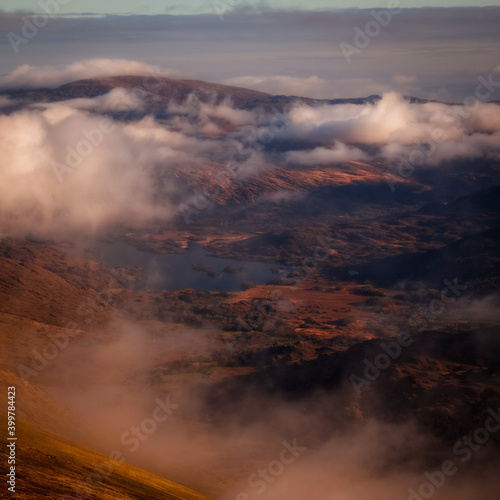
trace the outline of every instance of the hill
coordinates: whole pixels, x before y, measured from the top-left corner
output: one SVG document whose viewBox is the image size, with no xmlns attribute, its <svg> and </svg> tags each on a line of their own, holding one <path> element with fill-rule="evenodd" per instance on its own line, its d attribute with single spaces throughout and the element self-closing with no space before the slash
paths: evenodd
<svg viewBox="0 0 500 500">
<path fill-rule="evenodd" d="M 16 443 L 17 471 L 15 498 L 19 500 L 38 500 L 50 498 L 74 499 L 83 497 L 89 500 L 209 500 L 209 498 L 184 487 L 76 444 L 35 424 L 17 420 L 16 429 L 18 439 Z M 7 463 L 8 450 L 3 441 L 0 456 L 3 463 Z M 0 412 L 0 421 L 5 429 L 7 420 L 5 412 Z"/>
</svg>

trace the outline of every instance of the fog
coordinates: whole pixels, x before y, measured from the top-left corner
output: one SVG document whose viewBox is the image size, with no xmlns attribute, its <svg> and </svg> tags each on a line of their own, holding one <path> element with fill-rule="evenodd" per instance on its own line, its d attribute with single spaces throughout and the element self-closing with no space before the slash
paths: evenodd
<svg viewBox="0 0 500 500">
<path fill-rule="evenodd" d="M 86 418 L 89 430 L 86 440 L 106 455 L 117 452 L 122 460 L 210 493 L 218 500 L 268 499 L 367 500 L 374 498 L 420 500 L 432 489 L 435 498 L 441 500 L 480 498 L 490 500 L 496 499 L 495 463 L 491 459 L 489 443 L 484 444 L 469 463 L 461 459 L 450 446 L 441 444 L 411 419 L 403 424 L 392 424 L 365 417 L 354 397 L 346 408 L 344 394 L 354 390 L 347 386 L 336 392 L 317 392 L 293 402 L 258 391 L 242 393 L 236 407 L 233 401 L 218 399 L 215 407 L 206 398 L 207 381 L 163 374 L 168 364 L 181 359 L 190 360 L 213 356 L 217 351 L 227 349 L 227 344 L 214 341 L 214 331 L 148 321 L 133 321 L 117 315 L 105 329 L 90 328 L 69 345 L 50 369 L 46 390 L 77 414 Z M 445 476 L 439 472 L 445 460 L 451 460 L 456 467 L 455 473 Z M 230 410 L 230 419 L 219 422 L 216 415 L 224 410 L 226 404 Z M 98 495 L 99 483 L 85 484 L 84 491 Z M 157 406 L 169 415 L 166 419 L 160 418 Z M 344 416 L 344 424 L 337 423 L 335 414 Z M 424 494 L 413 497 L 409 488 Z M 440 486 L 428 482 L 430 473 L 434 479 Z M 328 410 L 338 405 L 339 409 L 333 414 Z"/>
<path fill-rule="evenodd" d="M 67 420 L 85 424 L 64 436 L 103 453 L 103 463 L 87 467 L 74 498 L 100 498 L 100 472 L 121 460 L 222 500 L 498 500 L 498 436 L 485 423 L 486 417 L 500 423 L 495 386 L 499 295 L 467 295 L 454 302 L 429 299 L 435 290 L 401 285 L 400 293 L 368 287 L 353 301 L 350 288 L 323 279 L 318 272 L 331 265 L 321 260 L 318 248 L 307 255 L 303 252 L 330 234 L 341 242 L 319 248 L 347 267 L 353 285 L 364 278 L 358 267 L 382 257 L 431 250 L 475 231 L 472 221 L 458 221 L 448 235 L 429 235 L 457 219 L 447 215 L 428 223 L 452 199 L 492 185 L 500 154 L 500 67 L 498 63 L 500 8 L 405 9 L 376 25 L 377 35 L 365 34 L 384 10 L 345 9 L 319 12 L 276 9 L 266 2 L 215 1 L 211 15 L 50 16 L 26 29 L 27 12 L 1 13 L 0 67 L 0 236 L 82 243 L 89 247 L 103 236 L 156 251 L 163 242 L 154 236 L 162 229 L 167 251 L 195 243 L 245 258 L 275 255 L 285 261 L 305 258 L 295 274 L 309 276 L 301 285 L 313 300 L 279 298 L 282 316 L 263 320 L 254 337 L 234 331 L 237 324 L 250 328 L 253 299 L 259 288 L 230 297 L 239 302 L 223 303 L 227 296 L 209 293 L 197 302 L 186 289 L 169 305 L 173 292 L 111 288 L 99 293 L 85 287 L 99 283 L 107 272 L 93 262 L 54 256 L 57 250 L 28 241 L 14 257 L 16 246 L 6 241 L 1 293 L 16 307 L 1 317 L 8 339 L 21 340 L 8 363 L 32 363 L 30 339 L 55 355 L 29 376 L 36 391 L 47 393 L 69 409 Z M 422 345 L 390 357 L 378 348 L 412 325 L 405 312 L 433 313 L 436 302 L 442 315 L 425 316 Z M 348 375 L 363 374 L 372 353 L 390 364 L 357 391 Z M 244 87 L 271 94 L 275 97 L 234 90 L 234 101 L 218 85 L 184 94 L 187 79 Z M 139 86 L 124 78 L 110 82 L 106 94 L 97 80 L 134 75 L 144 77 Z M 76 333 L 60 342 L 66 319 L 78 320 Z M 173 99 L 161 93 L 161 78 L 175 79 Z M 69 474 L 84 470 L 80 456 L 64 463 Z M 34 421 L 43 398 L 21 409 Z M 363 104 L 333 103 L 327 99 L 368 98 Z M 61 87 L 81 79 L 97 79 L 69 90 Z M 34 304 L 33 314 L 14 316 L 26 304 Z M 409 182 L 396 193 L 386 182 Z M 485 168 L 467 172 L 468 163 L 476 161 Z M 474 277 L 485 288 L 495 277 Z M 39 421 L 49 427 L 67 415 Z M 62 459 L 60 455 L 37 457 L 35 462 Z M 188 229 L 189 215 L 199 214 L 199 220 Z M 88 295 L 73 313 L 71 302 Z M 161 269 L 153 268 L 149 279 L 155 282 Z M 275 219 L 273 203 L 285 208 Z M 40 486 L 54 485 L 49 473 Z M 94 322 L 95 310 L 102 306 L 104 313 Z M 485 267 L 495 259 L 485 251 Z M 441 171 L 449 193 L 439 185 Z M 275 268 L 277 284 L 285 275 Z M 274 294 L 266 289 L 266 305 Z"/>
<path fill-rule="evenodd" d="M 174 149 L 162 145 L 149 152 L 144 146 L 146 141 L 128 139 L 134 135 L 134 127 L 130 130 L 125 126 L 62 106 L 55 106 L 45 111 L 28 110 L 1 117 L 0 122 L 2 164 L 1 171 L 2 199 L 0 206 L 3 223 L 8 226 L 6 230 L 13 235 L 39 234 L 50 237 L 81 232 L 93 233 L 106 225 L 130 221 L 132 225 L 162 216 L 169 211 L 168 200 L 160 205 L 155 202 L 154 181 L 154 168 L 159 161 L 168 166 L 168 158 L 176 155 Z"/>
</svg>

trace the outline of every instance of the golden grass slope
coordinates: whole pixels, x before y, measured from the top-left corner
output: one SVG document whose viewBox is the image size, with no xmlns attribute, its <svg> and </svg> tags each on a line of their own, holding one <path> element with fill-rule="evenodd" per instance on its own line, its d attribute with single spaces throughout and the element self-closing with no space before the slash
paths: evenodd
<svg viewBox="0 0 500 500">
<path fill-rule="evenodd" d="M 8 496 L 17 500 L 55 499 L 118 500 L 136 499 L 142 500 L 209 500 L 209 498 L 187 488 L 124 463 L 119 462 L 97 452 L 76 445 L 34 424 L 18 420 L 16 432 L 18 438 L 16 453 L 16 493 Z M 2 464 L 7 464 L 7 451 L 4 434 L 2 435 L 1 456 Z M 2 411 L 0 417 L 2 429 L 6 429 L 6 413 Z M 0 493 L 0 498 L 6 498 L 7 493 L 5 482 Z"/>
</svg>

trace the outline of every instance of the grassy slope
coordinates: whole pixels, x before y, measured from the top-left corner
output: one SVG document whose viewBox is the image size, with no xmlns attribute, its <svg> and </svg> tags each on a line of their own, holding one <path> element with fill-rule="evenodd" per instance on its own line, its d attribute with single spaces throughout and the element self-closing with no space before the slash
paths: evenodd
<svg viewBox="0 0 500 500">
<path fill-rule="evenodd" d="M 0 457 L 2 468 L 6 473 L 6 418 L 7 386 L 16 386 L 17 448 L 17 490 L 14 496 L 8 494 L 6 482 L 0 490 L 0 498 L 32 499 L 63 498 L 109 499 L 207 499 L 191 490 L 131 466 L 113 462 L 114 471 L 99 487 L 88 490 L 83 489 L 79 498 L 74 488 L 81 482 L 85 483 L 87 477 L 94 472 L 93 463 L 110 462 L 108 457 L 68 441 L 61 435 L 70 436 L 78 441 L 86 434 L 86 427 L 82 421 L 46 393 L 38 384 L 51 379 L 51 369 L 57 366 L 61 358 L 58 356 L 50 362 L 48 367 L 29 379 L 30 384 L 25 384 L 20 377 L 19 364 L 31 367 L 32 349 L 40 351 L 50 340 L 49 335 L 65 333 L 62 327 L 68 320 L 75 319 L 79 327 L 87 326 L 77 311 L 78 306 L 89 297 L 89 290 L 105 290 L 110 277 L 106 271 L 82 259 L 64 256 L 47 246 L 4 240 L 0 245 L 0 384 L 5 400 L 0 406 Z M 96 314 L 92 327 L 98 326 L 106 311 Z M 80 335 L 70 342 L 78 342 L 89 333 L 80 331 Z"/>
<path fill-rule="evenodd" d="M 17 423 L 17 460 L 16 469 L 17 475 L 16 500 L 31 500 L 51 498 L 80 498 L 106 500 L 116 499 L 165 500 L 209 500 L 206 496 L 197 493 L 187 488 L 126 464 L 112 461 L 106 456 L 91 450 L 72 444 L 64 439 L 35 425 L 22 421 Z M 103 470 L 109 470 L 109 464 L 113 467 L 112 473 L 101 481 L 96 474 L 89 481 L 96 486 L 90 486 L 86 479 L 95 472 L 92 464 L 104 464 Z M 2 442 L 1 455 L 2 464 L 6 464 L 6 445 Z M 1 429 L 6 429 L 6 413 L 0 412 Z M 76 490 L 80 484 L 82 490 Z"/>
</svg>

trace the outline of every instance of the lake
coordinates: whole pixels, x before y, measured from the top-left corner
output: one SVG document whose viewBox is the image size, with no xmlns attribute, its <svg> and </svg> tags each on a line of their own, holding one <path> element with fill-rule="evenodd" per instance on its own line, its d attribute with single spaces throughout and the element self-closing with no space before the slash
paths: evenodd
<svg viewBox="0 0 500 500">
<path fill-rule="evenodd" d="M 92 249 L 92 257 L 111 267 L 133 267 L 140 266 L 147 278 L 135 284 L 134 289 L 156 289 L 177 290 L 185 288 L 192 288 L 201 290 L 226 291 L 239 291 L 242 283 L 249 281 L 257 285 L 266 283 L 271 280 L 276 279 L 279 275 L 271 269 L 284 268 L 275 264 L 250 261 L 242 261 L 208 256 L 207 251 L 200 246 L 194 244 L 182 254 L 159 254 L 137 249 L 129 244 L 122 242 L 107 243 L 103 242 L 95 242 L 85 247 Z M 83 255 L 82 249 L 74 249 L 69 253 Z M 227 267 L 232 272 L 224 272 Z M 193 269 L 194 265 L 198 270 Z"/>
</svg>

